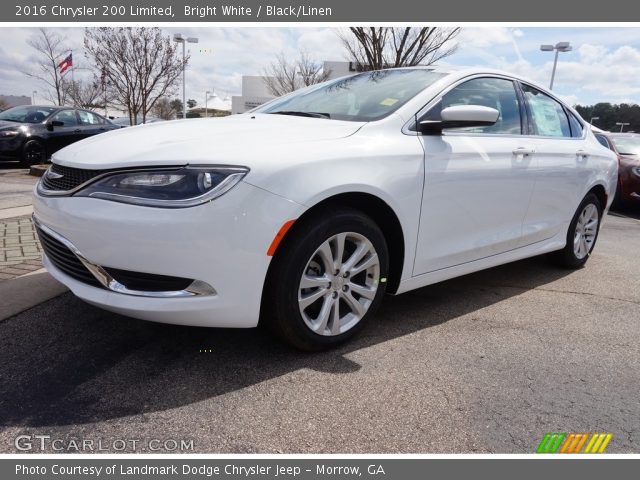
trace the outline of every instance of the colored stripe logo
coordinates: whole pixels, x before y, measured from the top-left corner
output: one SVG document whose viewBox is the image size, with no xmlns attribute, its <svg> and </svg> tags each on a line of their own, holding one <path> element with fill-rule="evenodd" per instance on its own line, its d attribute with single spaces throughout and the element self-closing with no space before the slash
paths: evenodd
<svg viewBox="0 0 640 480">
<path fill-rule="evenodd" d="M 538 446 L 536 453 L 552 454 L 554 453 L 569 454 L 574 453 L 595 454 L 604 453 L 612 437 L 612 433 L 552 433 L 546 433 Z"/>
</svg>

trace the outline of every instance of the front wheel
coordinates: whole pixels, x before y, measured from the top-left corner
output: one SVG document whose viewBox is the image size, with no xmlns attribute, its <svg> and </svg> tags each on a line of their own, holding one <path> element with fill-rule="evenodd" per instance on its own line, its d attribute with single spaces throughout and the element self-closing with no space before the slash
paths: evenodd
<svg viewBox="0 0 640 480">
<path fill-rule="evenodd" d="M 42 164 L 46 163 L 47 157 L 46 148 L 42 142 L 38 140 L 33 139 L 29 140 L 24 144 L 22 153 L 21 162 L 22 166 L 27 168 L 33 165 Z"/>
<path fill-rule="evenodd" d="M 567 235 L 567 242 L 564 249 L 553 253 L 551 258 L 557 264 L 562 267 L 575 269 L 581 267 L 585 264 L 592 252 L 596 242 L 599 231 L 603 208 L 596 194 L 590 193 L 583 200 L 577 210 L 570 224 Z"/>
<path fill-rule="evenodd" d="M 292 346 L 303 350 L 314 351 L 330 348 L 344 342 L 361 330 L 377 308 L 385 291 L 388 266 L 388 253 L 385 238 L 378 226 L 367 216 L 357 210 L 346 209 L 323 214 L 303 222 L 282 245 L 269 276 L 264 302 L 268 322 L 274 332 Z"/>
</svg>

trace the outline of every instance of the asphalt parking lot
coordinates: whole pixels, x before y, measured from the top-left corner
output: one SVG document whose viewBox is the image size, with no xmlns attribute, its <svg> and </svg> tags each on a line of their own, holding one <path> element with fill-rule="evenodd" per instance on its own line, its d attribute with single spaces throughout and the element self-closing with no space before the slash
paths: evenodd
<svg viewBox="0 0 640 480">
<path fill-rule="evenodd" d="M 640 445 L 640 274 L 640 215 L 609 215 L 588 266 L 580 271 L 557 270 L 542 257 L 519 262 L 386 299 L 378 316 L 361 337 L 337 350 L 319 354 L 301 354 L 281 345 L 260 330 L 226 330 L 176 327 L 133 320 L 96 309 L 67 293 L 0 322 L 0 452 L 15 452 L 14 439 L 19 435 L 50 435 L 67 443 L 73 439 L 98 439 L 111 452 L 117 439 L 193 439 L 194 452 L 221 453 L 474 453 L 533 453 L 545 432 L 613 432 L 608 453 L 638 453 Z"/>
</svg>

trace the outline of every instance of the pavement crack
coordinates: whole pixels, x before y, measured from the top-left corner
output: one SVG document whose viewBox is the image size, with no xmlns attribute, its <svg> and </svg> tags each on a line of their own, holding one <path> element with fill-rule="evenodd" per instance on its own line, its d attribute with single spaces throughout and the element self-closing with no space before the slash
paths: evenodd
<svg viewBox="0 0 640 480">
<path fill-rule="evenodd" d="M 516 285 L 496 284 L 491 284 L 490 287 L 501 288 L 508 288 L 522 290 L 531 290 L 548 292 L 553 293 L 571 294 L 587 296 L 633 304 L 640 305 L 640 301 L 627 299 L 588 292 L 570 290 L 566 290 L 538 287 L 529 287 Z"/>
</svg>

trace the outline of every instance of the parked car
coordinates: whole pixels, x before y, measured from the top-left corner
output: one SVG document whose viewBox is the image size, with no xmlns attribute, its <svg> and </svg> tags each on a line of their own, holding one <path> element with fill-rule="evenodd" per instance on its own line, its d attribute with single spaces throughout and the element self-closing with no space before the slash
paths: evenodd
<svg viewBox="0 0 640 480">
<path fill-rule="evenodd" d="M 76 141 L 110 130 L 117 128 L 102 116 L 87 110 L 64 107 L 27 105 L 10 108 L 0 113 L 0 158 L 18 160 L 25 167 L 35 164 L 44 163 L 52 153 Z"/>
<path fill-rule="evenodd" d="M 604 146 L 616 153 L 619 165 L 618 170 L 618 181 L 616 195 L 616 203 L 622 206 L 636 204 L 640 201 L 640 134 L 595 132 L 596 139 Z"/>
<path fill-rule="evenodd" d="M 306 88 L 276 99 L 244 115 L 162 123 L 111 132 L 63 149 L 53 156 L 53 165 L 39 183 L 34 202 L 35 220 L 45 253 L 43 262 L 52 275 L 89 303 L 136 318 L 176 324 L 225 327 L 255 327 L 260 319 L 292 345 L 309 351 L 331 347 L 352 337 L 372 318 L 385 293 L 398 294 L 464 274 L 548 252 L 562 267 L 577 268 L 585 264 L 594 248 L 603 214 L 609 208 L 617 179 L 616 155 L 602 147 L 578 114 L 547 89 L 515 75 L 479 69 L 455 70 L 415 67 L 362 73 Z"/>
</svg>

